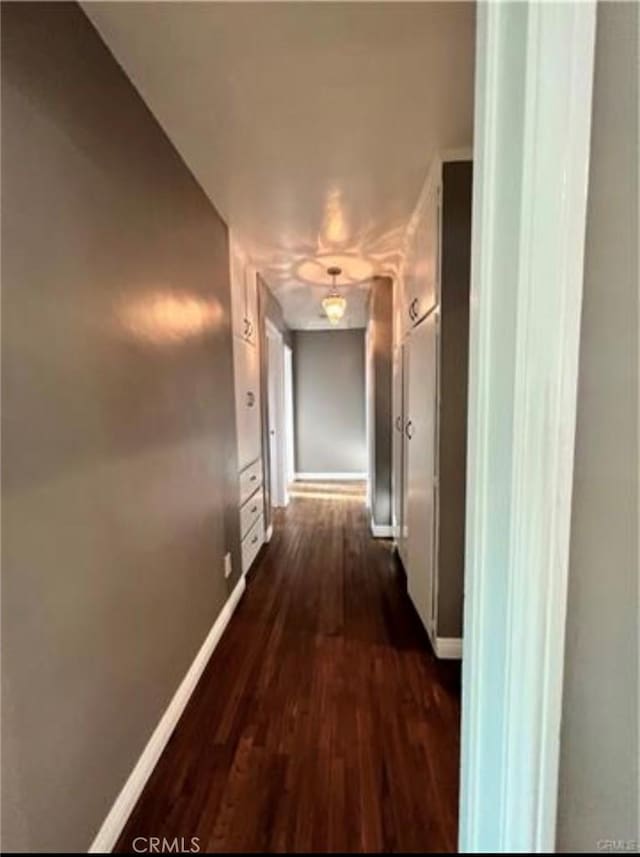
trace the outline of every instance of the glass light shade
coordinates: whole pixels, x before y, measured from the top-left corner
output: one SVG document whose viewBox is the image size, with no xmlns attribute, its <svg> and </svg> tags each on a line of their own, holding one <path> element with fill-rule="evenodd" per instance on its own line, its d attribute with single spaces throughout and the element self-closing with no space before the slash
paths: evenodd
<svg viewBox="0 0 640 857">
<path fill-rule="evenodd" d="M 332 293 L 322 301 L 322 305 L 329 321 L 333 325 L 337 325 L 341 320 L 345 312 L 346 306 L 346 299 L 337 293 Z"/>
</svg>

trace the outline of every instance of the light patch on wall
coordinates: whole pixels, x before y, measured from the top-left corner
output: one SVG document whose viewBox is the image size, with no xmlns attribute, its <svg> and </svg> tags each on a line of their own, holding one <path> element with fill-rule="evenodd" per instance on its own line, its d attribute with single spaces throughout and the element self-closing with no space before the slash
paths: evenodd
<svg viewBox="0 0 640 857">
<path fill-rule="evenodd" d="M 344 245 L 349 239 L 349 231 L 344 211 L 344 207 L 342 199 L 342 192 L 338 189 L 332 189 L 328 195 L 324 213 L 323 224 L 323 232 L 325 241 L 329 246 L 336 245 Z"/>
<path fill-rule="evenodd" d="M 137 339 L 159 345 L 177 344 L 203 335 L 220 324 L 224 314 L 223 310 L 218 301 L 212 298 L 206 300 L 200 296 L 184 293 L 175 294 L 170 291 L 159 291 L 137 301 L 125 304 L 119 312 L 120 321 L 127 333 Z"/>
</svg>

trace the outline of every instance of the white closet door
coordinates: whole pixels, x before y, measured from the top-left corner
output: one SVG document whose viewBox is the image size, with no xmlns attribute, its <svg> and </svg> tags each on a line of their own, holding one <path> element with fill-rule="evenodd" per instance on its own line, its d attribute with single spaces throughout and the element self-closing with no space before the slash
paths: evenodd
<svg viewBox="0 0 640 857">
<path fill-rule="evenodd" d="M 259 371 L 258 348 L 243 340 L 234 336 L 233 348 L 234 352 L 236 392 L 236 411 L 239 467 L 240 471 L 259 457 L 261 453 L 260 419 Z"/>
<path fill-rule="evenodd" d="M 436 398 L 437 324 L 436 314 L 432 313 L 412 331 L 409 340 L 409 399 L 407 432 L 409 439 L 407 443 L 408 455 L 408 560 L 407 578 L 409 594 L 427 630 L 432 634 L 434 613 L 434 556 L 436 491 L 435 486 Z"/>
</svg>

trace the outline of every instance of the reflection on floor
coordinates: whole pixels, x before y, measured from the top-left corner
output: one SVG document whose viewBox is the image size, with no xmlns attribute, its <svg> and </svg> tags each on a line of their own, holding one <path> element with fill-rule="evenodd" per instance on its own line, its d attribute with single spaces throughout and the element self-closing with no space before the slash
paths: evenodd
<svg viewBox="0 0 640 857">
<path fill-rule="evenodd" d="M 247 590 L 120 840 L 119 850 L 130 851 L 135 836 L 199 837 L 201 851 L 456 851 L 460 665 L 436 661 L 408 597 L 390 543 L 369 537 L 363 483 L 295 483 L 290 506 L 276 514 L 274 535 L 249 576 Z"/>
<path fill-rule="evenodd" d="M 288 490 L 290 498 L 339 500 L 354 501 L 364 501 L 366 496 L 366 483 L 362 481 L 337 482 L 333 481 L 310 481 L 308 482 L 294 482 L 289 485 Z"/>
</svg>

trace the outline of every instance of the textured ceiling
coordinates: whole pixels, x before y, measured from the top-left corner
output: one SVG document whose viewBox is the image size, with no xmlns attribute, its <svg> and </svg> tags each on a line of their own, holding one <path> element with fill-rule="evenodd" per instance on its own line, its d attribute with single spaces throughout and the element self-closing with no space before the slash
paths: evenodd
<svg viewBox="0 0 640 857">
<path fill-rule="evenodd" d="M 431 158 L 437 149 L 464 146 L 471 143 L 474 42 L 474 6 L 466 3 L 271 3 L 89 2 L 83 7 L 201 184 L 278 297 L 290 326 L 298 328 L 325 326 L 319 302 L 327 292 L 325 269 L 339 255 L 348 307 L 345 326 L 363 326 L 366 318 L 366 280 L 371 274 L 394 271 L 408 219 L 415 204 Z"/>
</svg>

